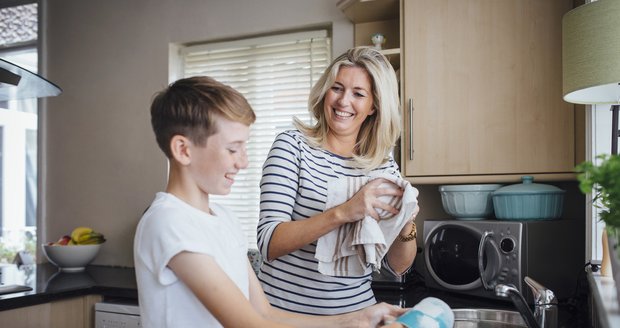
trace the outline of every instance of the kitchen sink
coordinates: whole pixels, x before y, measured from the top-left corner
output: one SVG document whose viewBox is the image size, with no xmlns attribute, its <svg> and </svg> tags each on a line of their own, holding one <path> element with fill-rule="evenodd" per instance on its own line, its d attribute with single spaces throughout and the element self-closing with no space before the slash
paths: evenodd
<svg viewBox="0 0 620 328">
<path fill-rule="evenodd" d="M 453 309 L 454 317 L 454 328 L 505 328 L 528 328 L 520 313 L 515 311 L 488 309 L 463 308 L 465 309 Z"/>
</svg>

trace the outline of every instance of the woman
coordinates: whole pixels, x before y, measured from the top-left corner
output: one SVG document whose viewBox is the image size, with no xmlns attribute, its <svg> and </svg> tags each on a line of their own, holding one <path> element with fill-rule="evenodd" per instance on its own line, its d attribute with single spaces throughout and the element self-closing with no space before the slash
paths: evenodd
<svg viewBox="0 0 620 328">
<path fill-rule="evenodd" d="M 294 312 L 314 314 L 338 314 L 357 310 L 376 303 L 371 287 L 371 268 L 367 269 L 364 275 L 349 277 L 328 276 L 319 273 L 315 255 L 317 239 L 344 224 L 360 220 L 368 215 L 379 220 L 377 211 L 381 209 L 397 215 L 397 209 L 378 199 L 383 196 L 402 196 L 402 189 L 379 187 L 388 180 L 375 179 L 365 185 L 346 202 L 325 211 L 327 181 L 343 177 L 358 177 L 381 172 L 400 177 L 398 167 L 390 153 L 400 134 L 401 119 L 399 115 L 398 85 L 393 68 L 380 52 L 368 47 L 360 47 L 351 49 L 333 61 L 312 89 L 309 99 L 310 110 L 316 120 L 316 124 L 305 124 L 296 119 L 295 124 L 298 130 L 286 131 L 277 136 L 264 165 L 261 183 L 261 208 L 258 229 L 258 246 L 265 261 L 259 276 L 270 303 L 276 307 Z M 404 274 L 412 265 L 417 250 L 415 241 L 416 231 L 414 220 L 417 208 L 409 222 L 405 224 L 384 258 L 383 265 L 397 275 Z"/>
</svg>

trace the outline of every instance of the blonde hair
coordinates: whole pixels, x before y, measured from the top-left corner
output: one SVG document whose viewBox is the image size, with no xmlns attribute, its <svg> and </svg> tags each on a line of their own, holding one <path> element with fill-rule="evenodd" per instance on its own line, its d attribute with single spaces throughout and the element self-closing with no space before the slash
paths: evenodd
<svg viewBox="0 0 620 328">
<path fill-rule="evenodd" d="M 324 102 L 326 93 L 334 83 L 340 68 L 345 67 L 361 67 L 370 75 L 374 102 L 373 106 L 376 110 L 375 115 L 368 116 L 361 126 L 353 152 L 353 160 L 364 170 L 369 171 L 386 162 L 392 149 L 399 137 L 401 132 L 400 104 L 397 79 L 393 68 L 385 56 L 373 48 L 367 47 L 356 47 L 349 50 L 335 59 L 325 71 L 311 90 L 308 103 L 310 112 L 316 120 L 316 124 L 307 124 L 294 117 L 294 124 L 306 137 L 311 145 L 320 147 L 324 144 L 329 130 L 324 111 Z"/>
</svg>

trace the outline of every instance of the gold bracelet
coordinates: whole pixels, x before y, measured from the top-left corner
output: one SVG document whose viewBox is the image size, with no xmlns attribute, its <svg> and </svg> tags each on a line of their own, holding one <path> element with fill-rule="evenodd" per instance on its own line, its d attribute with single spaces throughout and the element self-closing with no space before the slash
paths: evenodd
<svg viewBox="0 0 620 328">
<path fill-rule="evenodd" d="M 408 242 L 413 240 L 416 239 L 417 235 L 417 230 L 415 222 L 412 222 L 412 228 L 410 232 L 407 236 L 397 235 L 397 239 L 401 242 Z"/>
</svg>

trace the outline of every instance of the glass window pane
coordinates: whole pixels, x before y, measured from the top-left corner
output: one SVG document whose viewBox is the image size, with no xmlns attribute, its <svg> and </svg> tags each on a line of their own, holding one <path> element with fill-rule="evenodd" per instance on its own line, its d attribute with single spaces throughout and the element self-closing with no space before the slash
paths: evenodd
<svg viewBox="0 0 620 328">
<path fill-rule="evenodd" d="M 17 252 L 26 250 L 34 257 L 36 253 L 37 165 L 37 136 L 38 120 L 37 99 L 27 99 L 23 100 L 10 100 L 0 102 L 0 263 L 11 263 Z M 0 3 L 0 58 L 37 73 L 38 64 L 37 35 L 38 31 L 37 3 L 32 3 L 18 6 L 2 8 Z"/>
<path fill-rule="evenodd" d="M 183 71 L 183 76 L 207 75 L 236 89 L 244 95 L 256 113 L 256 122 L 251 126 L 250 139 L 247 145 L 248 167 L 238 173 L 229 195 L 223 196 L 213 194 L 210 198 L 233 210 L 238 217 L 247 236 L 250 248 L 256 248 L 256 230 L 259 214 L 260 191 L 259 184 L 262 174 L 262 166 L 276 135 L 285 130 L 294 128 L 292 118 L 296 117 L 303 121 L 310 122 L 311 117 L 307 107 L 308 96 L 311 88 L 320 77 L 331 59 L 331 41 L 326 30 L 311 31 L 188 46 L 181 50 Z"/>
<path fill-rule="evenodd" d="M 25 227 L 30 228 L 36 228 L 36 216 L 37 194 L 37 130 L 28 129 L 26 130 L 25 155 L 26 156 L 25 163 L 26 164 L 25 171 L 25 182 L 26 186 L 25 191 Z"/>
<path fill-rule="evenodd" d="M 3 162 L 4 164 L 4 127 L 0 125 L 0 236 L 1 238 L 4 234 L 4 187 L 3 189 L 4 183 L 4 167 Z M 0 248 L 1 246 L 1 239 L 0 241 Z"/>
<path fill-rule="evenodd" d="M 5 60 L 24 68 L 34 73 L 38 73 L 38 56 L 36 47 L 31 47 L 27 48 L 22 48 L 18 50 L 8 50 L 0 51 L 0 57 Z M 24 99 L 20 100 L 0 101 L 0 109 L 6 109 L 23 112 L 37 114 L 37 99 Z"/>
<path fill-rule="evenodd" d="M 602 105 L 593 105 L 590 112 L 591 116 L 591 131 L 592 135 L 591 156 L 594 164 L 598 165 L 601 162 L 596 157 L 602 154 L 611 154 L 611 130 L 612 125 L 610 105 Z M 600 214 L 602 210 L 600 200 L 593 203 L 587 202 L 591 204 L 592 216 L 591 227 L 592 233 L 591 246 L 592 250 L 590 255 L 592 259 L 597 260 L 602 259 L 603 250 L 602 249 L 602 234 L 605 228 L 605 223 L 600 218 Z"/>
<path fill-rule="evenodd" d="M 0 8 L 0 31 L 0 46 L 10 46 L 19 45 L 32 42 L 37 40 L 38 30 L 37 7 L 37 3 L 32 3 L 13 7 Z"/>
</svg>

